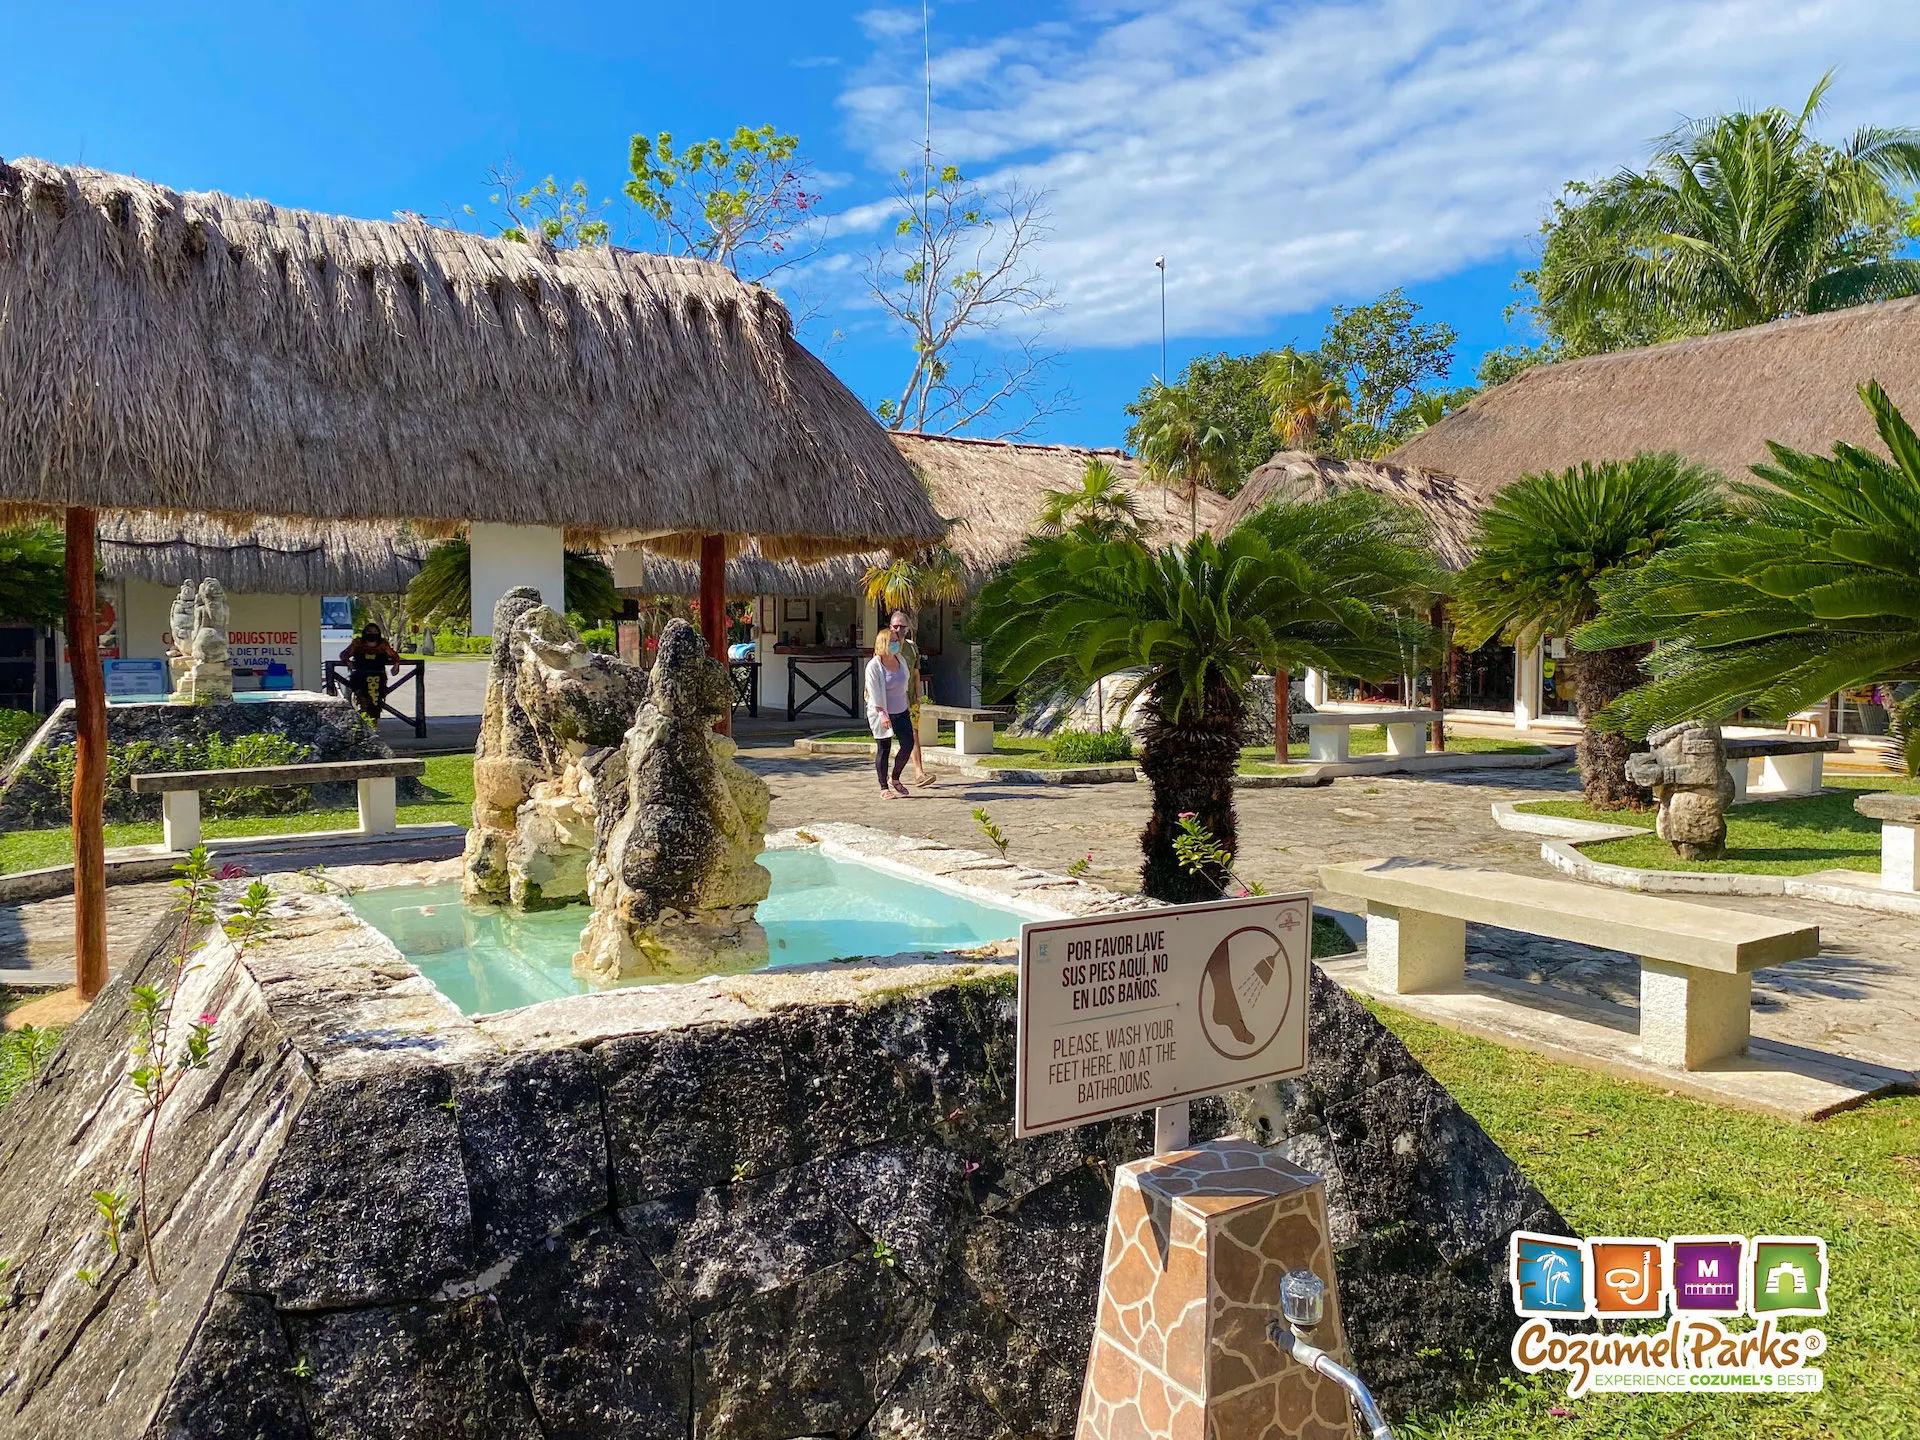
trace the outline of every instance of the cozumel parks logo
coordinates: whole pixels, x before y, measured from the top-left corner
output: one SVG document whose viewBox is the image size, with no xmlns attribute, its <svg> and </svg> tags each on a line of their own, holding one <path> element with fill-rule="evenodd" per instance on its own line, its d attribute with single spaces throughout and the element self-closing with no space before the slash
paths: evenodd
<svg viewBox="0 0 1920 1440">
<path fill-rule="evenodd" d="M 1677 1236 L 1668 1238 L 1570 1237 L 1516 1231 L 1510 1239 L 1509 1278 L 1515 1310 L 1523 1322 L 1512 1341 L 1512 1361 L 1525 1374 L 1561 1369 L 1569 1373 L 1569 1399 L 1593 1392 L 1683 1391 L 1770 1394 L 1821 1390 L 1824 1372 L 1805 1363 L 1825 1353 L 1827 1338 L 1818 1328 L 1781 1329 L 1780 1319 L 1826 1315 L 1827 1258 L 1824 1241 L 1816 1237 Z M 1665 1327 L 1579 1328 L 1577 1321 L 1656 1321 L 1665 1318 Z"/>
</svg>

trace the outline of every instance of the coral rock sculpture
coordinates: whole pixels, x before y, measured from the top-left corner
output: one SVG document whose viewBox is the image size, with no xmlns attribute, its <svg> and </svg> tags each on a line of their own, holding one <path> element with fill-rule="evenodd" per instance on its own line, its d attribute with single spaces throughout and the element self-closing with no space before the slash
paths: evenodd
<svg viewBox="0 0 1920 1440">
<path fill-rule="evenodd" d="M 697 974 L 753 968 L 767 962 L 768 940 L 754 917 L 756 904 L 768 894 L 771 875 L 758 863 L 771 796 L 765 784 L 734 761 L 735 744 L 712 729 L 732 704 L 726 669 L 709 656 L 704 639 L 690 624 L 676 619 L 661 638 L 646 700 L 625 739 L 624 785 L 603 770 L 600 813 L 601 843 L 590 888 L 594 911 L 574 960 L 575 974 L 601 984 L 645 976 Z"/>
<path fill-rule="evenodd" d="M 1688 720 L 1651 733 L 1648 738 L 1649 751 L 1629 756 L 1626 774 L 1633 783 L 1652 788 L 1659 804 L 1655 833 L 1671 844 L 1682 859 L 1713 860 L 1723 855 L 1727 831 L 1725 815 L 1734 798 L 1734 784 L 1727 772 L 1724 742 L 1719 726 Z"/>
<path fill-rule="evenodd" d="M 598 826 L 595 778 L 614 754 L 647 689 L 645 673 L 588 649 L 562 617 L 542 603 L 531 587 L 514 587 L 495 606 L 487 692 L 476 755 L 474 824 L 467 837 L 463 883 L 467 898 L 539 910 L 584 900 Z"/>
<path fill-rule="evenodd" d="M 167 657 L 175 688 L 171 698 L 177 702 L 201 704 L 232 700 L 233 688 L 227 636 L 230 612 L 223 585 L 210 577 L 195 587 L 192 581 L 184 581 L 170 608 L 169 616 L 173 637 L 173 648 Z"/>
</svg>

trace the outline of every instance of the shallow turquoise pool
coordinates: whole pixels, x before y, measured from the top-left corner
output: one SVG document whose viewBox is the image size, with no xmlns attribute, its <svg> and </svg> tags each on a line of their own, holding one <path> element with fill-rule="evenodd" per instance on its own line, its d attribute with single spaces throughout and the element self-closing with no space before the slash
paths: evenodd
<svg viewBox="0 0 1920 1440">
<path fill-rule="evenodd" d="M 1015 937 L 1025 916 L 1009 908 L 975 900 L 855 862 L 836 860 L 812 850 L 775 850 L 759 857 L 773 877 L 770 897 L 759 906 L 758 917 L 769 938 L 771 968 L 842 959 L 965 948 Z M 570 964 L 588 915 L 584 906 L 525 915 L 503 909 L 465 905 L 458 884 L 381 888 L 353 895 L 353 908 L 400 949 L 464 1014 L 493 1013 L 597 988 L 573 976 Z"/>
</svg>

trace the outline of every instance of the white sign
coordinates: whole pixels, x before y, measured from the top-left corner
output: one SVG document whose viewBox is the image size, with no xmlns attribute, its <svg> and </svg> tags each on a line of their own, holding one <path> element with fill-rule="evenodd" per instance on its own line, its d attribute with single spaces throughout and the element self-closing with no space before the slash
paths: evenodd
<svg viewBox="0 0 1920 1440">
<path fill-rule="evenodd" d="M 1305 892 L 1022 925 L 1019 986 L 1015 1135 L 1036 1135 L 1188 1098 L 1297 1074 L 1305 1070 L 1308 969 L 1311 945 L 1311 903 Z"/>
</svg>

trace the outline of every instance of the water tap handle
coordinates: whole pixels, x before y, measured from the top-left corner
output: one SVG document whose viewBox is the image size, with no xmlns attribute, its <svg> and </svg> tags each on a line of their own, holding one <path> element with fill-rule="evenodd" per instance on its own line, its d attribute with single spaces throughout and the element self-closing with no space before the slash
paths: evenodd
<svg viewBox="0 0 1920 1440">
<path fill-rule="evenodd" d="M 1288 1323 L 1296 1329 L 1313 1329 L 1324 1319 L 1326 1288 L 1325 1283 L 1310 1270 L 1299 1269 L 1286 1273 L 1281 1280 L 1281 1311 Z"/>
</svg>

